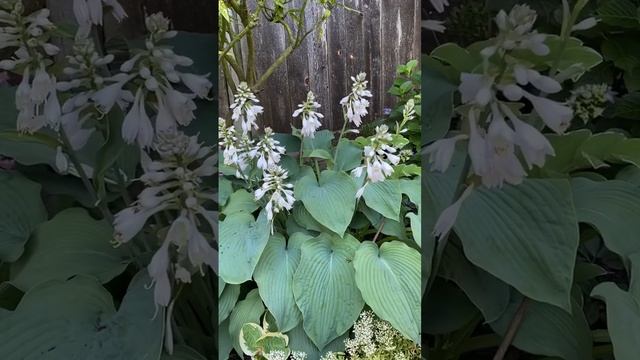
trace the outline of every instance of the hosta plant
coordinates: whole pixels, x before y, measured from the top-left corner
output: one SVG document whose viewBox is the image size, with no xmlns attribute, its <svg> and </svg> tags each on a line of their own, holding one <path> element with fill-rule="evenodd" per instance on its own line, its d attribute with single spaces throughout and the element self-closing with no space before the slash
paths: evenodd
<svg viewBox="0 0 640 360">
<path fill-rule="evenodd" d="M 170 20 L 160 13 L 150 15 L 145 19 L 146 35 L 140 42 L 131 42 L 127 59 L 116 65 L 116 57 L 91 37 L 93 26 L 103 23 L 103 15 L 122 20 L 126 15 L 117 1 L 73 1 L 73 8 L 78 26 L 75 36 L 59 28 L 49 20 L 50 11 L 46 7 L 28 15 L 21 0 L 0 0 L 0 48 L 10 51 L 12 56 L 1 61 L 0 66 L 11 73 L 19 85 L 2 89 L 2 130 L 0 134 L 0 153 L 14 160 L 0 175 L 1 248 L 2 273 L 0 321 L 0 359 L 52 358 L 59 359 L 81 356 L 94 359 L 158 359 L 187 352 L 200 359 L 214 354 L 213 324 L 193 320 L 211 318 L 215 301 L 213 271 L 217 269 L 214 236 L 217 229 L 214 192 L 217 155 L 214 141 L 206 145 L 207 134 L 197 135 L 215 117 L 202 111 L 210 106 L 212 84 L 208 74 L 200 72 L 208 65 L 195 61 L 199 53 L 183 54 L 174 45 L 187 41 L 192 49 L 202 45 L 194 34 L 183 34 L 170 29 Z M 53 42 L 61 38 L 74 44 L 65 54 Z"/>
<path fill-rule="evenodd" d="M 601 46 L 594 34 L 609 34 L 608 25 L 628 26 L 622 13 L 636 14 L 638 6 L 626 1 L 576 1 L 553 2 L 535 1 L 503 8 L 504 2 L 487 2 L 488 9 L 494 8 L 491 38 L 463 47 L 452 42 L 438 46 L 424 59 L 423 78 L 433 90 L 425 94 L 424 131 L 429 143 L 425 150 L 430 164 L 423 180 L 427 202 L 425 222 L 430 235 L 425 242 L 429 273 L 424 295 L 425 323 L 430 356 L 437 359 L 480 358 L 504 358 L 619 359 L 637 358 L 637 333 L 628 330 L 637 325 L 637 243 L 630 234 L 637 227 L 640 195 L 637 178 L 640 161 L 635 129 L 625 120 L 634 115 L 632 102 L 619 99 L 632 100 L 634 90 L 630 71 L 623 71 L 626 86 L 620 84 L 620 69 L 611 69 L 598 52 Z M 601 50 L 620 65 L 620 57 L 612 51 L 610 37 Z M 534 6 L 552 15 L 547 17 L 533 10 Z"/>
<path fill-rule="evenodd" d="M 403 337 L 416 344 L 420 342 L 420 178 L 396 170 L 412 153 L 405 151 L 409 141 L 403 136 L 409 123 L 416 120 L 412 101 L 407 102 L 403 116 L 393 128 L 380 124 L 370 136 L 356 136 L 368 112 L 370 93 L 365 73 L 352 76 L 352 90 L 339 103 L 344 115 L 344 127 L 336 134 L 329 130 L 321 130 L 323 106 L 315 101 L 314 93 L 308 93 L 291 115 L 302 119 L 302 129 L 292 128 L 292 134 L 275 134 L 269 128 L 261 129 L 258 124 L 263 108 L 247 83 L 240 83 L 231 106 L 232 118 L 219 123 L 221 167 L 220 192 L 221 215 L 220 228 L 220 332 L 228 333 L 227 348 L 221 348 L 220 358 L 227 358 L 231 349 L 242 355 L 248 331 L 254 339 L 264 331 L 287 335 L 288 343 L 285 355 L 303 352 L 312 360 L 330 351 L 344 351 L 344 340 L 364 307 L 368 306 L 380 318 L 390 323 Z M 257 326 L 263 316 L 273 317 L 272 329 L 259 330 Z M 263 346 L 254 343 L 251 351 L 262 349 L 260 355 L 268 358 Z"/>
</svg>

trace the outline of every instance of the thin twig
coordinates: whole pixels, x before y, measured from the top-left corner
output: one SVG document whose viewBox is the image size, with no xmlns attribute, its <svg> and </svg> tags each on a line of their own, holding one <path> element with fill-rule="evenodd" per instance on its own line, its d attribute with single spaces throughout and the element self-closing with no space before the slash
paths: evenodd
<svg viewBox="0 0 640 360">
<path fill-rule="evenodd" d="M 503 360 L 506 353 L 514 339 L 524 319 L 525 314 L 528 307 L 530 303 L 529 299 L 525 297 L 520 304 L 510 323 L 506 333 L 493 359 L 494 360 Z"/>
</svg>

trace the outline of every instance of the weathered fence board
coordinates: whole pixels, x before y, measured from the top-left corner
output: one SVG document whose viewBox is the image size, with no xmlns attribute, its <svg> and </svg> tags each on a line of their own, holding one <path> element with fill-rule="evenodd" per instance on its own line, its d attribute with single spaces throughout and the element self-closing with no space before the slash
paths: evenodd
<svg viewBox="0 0 640 360">
<path fill-rule="evenodd" d="M 313 90 L 322 106 L 321 111 L 325 116 L 322 128 L 339 129 L 342 125 L 342 111 L 338 103 L 350 89 L 351 77 L 362 71 L 367 72 L 370 88 L 374 95 L 371 101 L 371 114 L 367 121 L 381 117 L 385 109 L 393 106 L 394 98 L 386 93 L 394 81 L 396 66 L 418 57 L 420 53 L 420 18 L 421 2 L 417 0 L 344 0 L 345 5 L 358 11 L 350 11 L 343 8 L 335 8 L 322 35 L 312 34 L 304 42 L 269 79 L 258 95 L 265 109 L 262 119 L 264 126 L 270 126 L 277 131 L 289 131 L 292 122 L 299 127 L 299 120 L 294 121 L 291 116 L 297 105 L 305 99 L 307 91 Z M 285 33 L 279 26 L 264 22 L 254 32 L 257 56 L 257 70 L 259 74 L 268 68 L 285 46 Z M 225 90 L 220 76 L 220 108 L 222 117 L 228 117 L 229 94 Z M 311 24 L 321 13 L 322 9 L 311 1 L 306 12 L 307 23 Z M 300 5 L 303 0 L 294 0 L 293 4 Z"/>
</svg>

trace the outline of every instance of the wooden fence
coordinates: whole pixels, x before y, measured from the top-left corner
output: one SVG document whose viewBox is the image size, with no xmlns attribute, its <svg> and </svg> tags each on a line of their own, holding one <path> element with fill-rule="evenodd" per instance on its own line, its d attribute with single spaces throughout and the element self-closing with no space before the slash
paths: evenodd
<svg viewBox="0 0 640 360">
<path fill-rule="evenodd" d="M 270 126 L 277 131 L 289 131 L 292 121 L 299 127 L 299 120 L 293 121 L 291 115 L 299 103 L 305 100 L 307 91 L 313 91 L 322 105 L 321 111 L 325 116 L 322 128 L 339 129 L 342 125 L 342 111 L 338 103 L 350 90 L 350 77 L 362 71 L 366 72 L 373 95 L 368 122 L 381 116 L 385 109 L 393 106 L 394 98 L 386 93 L 394 81 L 396 66 L 420 56 L 420 20 L 421 2 L 417 0 L 337 0 L 358 12 L 335 8 L 322 35 L 312 34 L 304 42 L 269 79 L 258 96 L 265 109 L 262 119 L 264 126 Z M 256 48 L 258 73 L 262 73 L 275 59 L 286 46 L 284 32 L 279 26 L 264 22 L 254 33 Z M 229 97 L 220 75 L 220 111 L 222 116 L 228 116 Z M 308 24 L 322 11 L 319 5 L 312 1 L 307 10 Z M 303 0 L 293 0 L 294 6 L 299 6 Z"/>
</svg>

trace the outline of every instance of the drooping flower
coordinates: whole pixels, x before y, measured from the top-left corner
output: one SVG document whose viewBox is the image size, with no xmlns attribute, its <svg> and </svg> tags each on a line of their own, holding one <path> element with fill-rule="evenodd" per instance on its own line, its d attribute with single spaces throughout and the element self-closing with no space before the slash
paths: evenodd
<svg viewBox="0 0 640 360">
<path fill-rule="evenodd" d="M 293 185 L 287 182 L 288 176 L 288 172 L 278 165 L 273 165 L 264 170 L 263 181 L 261 187 L 256 190 L 254 196 L 256 200 L 259 200 L 266 196 L 268 199 L 265 208 L 268 220 L 272 221 L 275 214 L 277 214 L 284 210 L 291 210 L 295 201 L 292 189 Z"/>
<path fill-rule="evenodd" d="M 307 95 L 306 101 L 298 105 L 299 107 L 292 115 L 294 118 L 302 115 L 302 127 L 301 132 L 304 137 L 314 138 L 316 130 L 322 125 L 319 120 L 325 116 L 315 110 L 319 109 L 321 106 L 319 103 L 315 101 L 315 95 L 310 90 Z"/>
<path fill-rule="evenodd" d="M 471 193 L 474 187 L 471 185 L 466 188 L 463 192 L 461 196 L 451 205 L 442 212 L 438 218 L 434 227 L 433 234 L 438 240 L 441 239 L 449 233 L 455 224 L 458 216 L 459 211 L 464 201 Z"/>
<path fill-rule="evenodd" d="M 514 140 L 522 153 L 530 170 L 535 165 L 542 167 L 546 160 L 546 156 L 554 156 L 555 152 L 547 138 L 535 128 L 529 124 L 517 118 L 517 117 L 509 107 L 504 105 L 500 108 L 507 116 L 513 125 L 515 130 L 515 135 Z"/>
<path fill-rule="evenodd" d="M 118 22 L 124 20 L 127 16 L 126 12 L 117 0 L 73 0 L 73 9 L 76 20 L 80 26 L 77 37 L 80 37 L 84 38 L 88 36 L 92 25 L 103 25 L 103 15 L 104 11 L 103 6 L 107 6 L 111 9 L 111 13 Z"/>
<path fill-rule="evenodd" d="M 236 125 L 242 130 L 243 134 L 247 134 L 253 129 L 258 129 L 258 126 L 256 122 L 257 116 L 263 112 L 263 107 L 256 104 L 260 102 L 245 82 L 241 82 L 237 87 L 237 91 L 234 95 L 234 101 L 230 107 L 233 111 L 232 118 Z"/>
<path fill-rule="evenodd" d="M 520 162 L 515 153 L 515 132 L 511 129 L 502 116 L 498 111 L 493 111 L 492 117 L 486 137 L 487 150 L 485 154 L 487 158 L 485 170 L 482 175 L 482 184 L 489 188 L 494 187 L 501 187 L 506 182 L 515 185 L 521 183 L 526 174 Z"/>
<path fill-rule="evenodd" d="M 341 99 L 340 103 L 343 107 L 344 112 L 349 122 L 353 123 L 358 128 L 362 123 L 362 118 L 368 114 L 369 101 L 365 97 L 373 97 L 372 93 L 367 88 L 368 81 L 366 79 L 366 73 L 361 72 L 355 77 L 350 77 L 353 83 L 351 93 L 345 97 Z"/>
<path fill-rule="evenodd" d="M 529 100 L 533 106 L 535 111 L 549 128 L 559 134 L 564 133 L 571 123 L 573 116 L 573 110 L 569 107 L 563 104 L 544 97 L 534 95 L 523 90 L 523 96 Z"/>
<path fill-rule="evenodd" d="M 443 21 L 435 20 L 422 20 L 421 25 L 424 28 L 433 31 L 443 33 L 445 32 L 446 28 Z"/>
<path fill-rule="evenodd" d="M 254 148 L 248 153 L 249 157 L 257 160 L 256 166 L 260 169 L 265 170 L 276 165 L 280 162 L 281 157 L 286 151 L 284 147 L 280 146 L 278 141 L 273 138 L 273 132 L 270 127 L 265 128 L 263 137 L 258 142 Z"/>
<path fill-rule="evenodd" d="M 145 100 L 142 89 L 138 89 L 134 103 L 124 119 L 121 134 L 123 138 L 129 145 L 136 141 L 141 148 L 149 147 L 152 143 L 154 134 L 154 130 L 149 117 L 147 114 Z"/>
<path fill-rule="evenodd" d="M 429 156 L 429 163 L 432 163 L 432 169 L 441 172 L 445 172 L 450 164 L 454 154 L 456 143 L 460 140 L 466 139 L 469 137 L 465 135 L 458 135 L 453 137 L 438 140 L 424 149 L 424 154 Z"/>
<path fill-rule="evenodd" d="M 357 177 L 362 176 L 363 172 L 366 172 L 366 182 L 358 191 L 355 197 L 360 198 L 363 194 L 364 190 L 368 183 L 372 183 L 384 181 L 385 179 L 393 174 L 394 170 L 392 165 L 397 165 L 400 161 L 400 156 L 397 155 L 398 149 L 391 146 L 392 136 L 388 131 L 388 126 L 384 124 L 376 127 L 376 134 L 369 139 L 369 144 L 364 146 L 363 155 L 364 153 L 364 165 L 356 168 L 352 170 L 352 174 Z"/>
<path fill-rule="evenodd" d="M 440 13 L 444 12 L 445 6 L 448 6 L 449 4 L 448 0 L 430 0 L 430 1 L 432 5 L 436 10 L 436 11 Z"/>
</svg>

